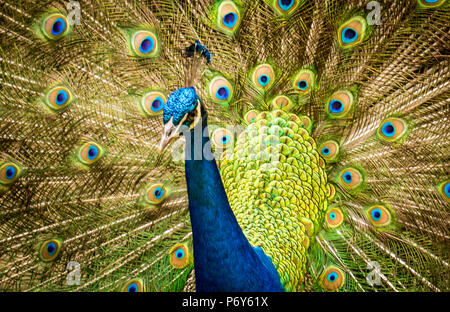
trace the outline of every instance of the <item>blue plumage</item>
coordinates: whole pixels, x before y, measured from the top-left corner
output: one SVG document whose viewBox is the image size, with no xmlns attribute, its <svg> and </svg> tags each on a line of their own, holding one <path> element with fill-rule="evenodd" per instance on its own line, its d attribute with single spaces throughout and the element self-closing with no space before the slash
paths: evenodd
<svg viewBox="0 0 450 312">
<path fill-rule="evenodd" d="M 283 291 L 280 278 L 271 260 L 260 247 L 253 248 L 243 233 L 230 207 L 215 160 L 204 156 L 203 153 L 210 152 L 209 137 L 201 136 L 201 146 L 197 133 L 207 133 L 206 113 L 201 120 L 186 138 L 186 153 L 185 170 L 187 185 L 192 229 L 195 261 L 196 283 L 197 291 Z M 198 98 L 194 88 L 182 88 L 172 93 L 164 107 L 164 123 L 168 122 L 173 115 L 175 124 L 180 122 L 184 115 L 195 109 L 194 104 Z"/>
<path fill-rule="evenodd" d="M 207 160 L 203 157 L 199 160 L 195 160 L 194 153 L 194 135 L 191 135 L 192 141 L 187 143 L 185 168 L 189 202 L 189 207 L 193 234 L 196 280 L 197 291 L 283 291 L 279 276 L 271 260 L 260 248 L 254 249 L 249 243 L 243 233 L 229 205 L 228 201 L 215 160 Z M 210 139 L 203 137 L 201 150 L 203 150 Z M 202 125 L 206 127 L 204 120 Z"/>
<path fill-rule="evenodd" d="M 178 125 L 185 115 L 195 109 L 199 99 L 193 87 L 188 88 L 181 88 L 173 92 L 169 97 L 168 101 L 164 107 L 163 114 L 163 120 L 166 124 L 172 116 L 174 125 Z M 188 126 L 190 124 L 185 124 Z"/>
<path fill-rule="evenodd" d="M 187 57 L 191 57 L 196 53 L 198 53 L 204 57 L 207 61 L 207 63 L 210 63 L 212 54 L 209 51 L 207 47 L 201 44 L 199 40 L 196 40 L 195 43 L 191 44 L 190 46 L 186 48 L 186 55 Z"/>
</svg>

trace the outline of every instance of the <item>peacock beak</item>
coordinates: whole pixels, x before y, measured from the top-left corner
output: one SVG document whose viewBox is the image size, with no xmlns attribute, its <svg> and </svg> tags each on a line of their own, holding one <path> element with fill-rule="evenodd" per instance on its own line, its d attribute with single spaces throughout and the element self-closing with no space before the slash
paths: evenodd
<svg viewBox="0 0 450 312">
<path fill-rule="evenodd" d="M 180 130 L 181 124 L 181 123 L 177 126 L 176 127 L 173 123 L 173 117 L 164 125 L 164 129 L 163 133 L 158 150 L 158 154 L 162 154 L 167 146 L 181 134 Z"/>
<path fill-rule="evenodd" d="M 186 126 L 182 129 L 187 129 L 192 130 L 198 123 L 202 119 L 201 108 L 201 103 L 198 99 L 197 102 L 196 109 L 185 115 L 180 121 L 178 126 L 174 125 L 172 116 L 169 121 L 164 125 L 164 129 L 160 144 L 158 150 L 159 154 L 162 154 L 165 149 L 172 141 L 176 139 L 183 133 L 181 128 L 183 124 L 188 118 L 191 123 L 189 127 Z"/>
</svg>

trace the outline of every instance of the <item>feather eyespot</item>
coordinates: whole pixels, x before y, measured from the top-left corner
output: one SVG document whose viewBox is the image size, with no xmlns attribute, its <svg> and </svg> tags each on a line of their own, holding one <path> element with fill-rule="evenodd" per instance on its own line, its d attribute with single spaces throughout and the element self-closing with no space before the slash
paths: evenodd
<svg viewBox="0 0 450 312">
<path fill-rule="evenodd" d="M 301 120 L 302 125 L 301 127 L 305 129 L 310 135 L 313 127 L 313 123 L 311 119 L 308 116 L 304 115 L 300 117 L 300 122 Z"/>
<path fill-rule="evenodd" d="M 354 41 L 358 38 L 358 34 L 357 33 L 354 29 L 350 27 L 347 27 L 343 29 L 342 32 L 341 37 L 342 35 L 342 41 L 345 43 L 350 43 Z"/>
<path fill-rule="evenodd" d="M 122 292 L 144 292 L 145 290 L 144 283 L 142 279 L 137 278 L 131 280 L 126 283 L 125 284 L 122 289 Z"/>
<path fill-rule="evenodd" d="M 91 165 L 99 160 L 103 156 L 104 152 L 103 148 L 98 144 L 94 142 L 90 141 L 83 144 L 80 148 L 78 153 L 78 157 L 79 161 L 85 165 Z"/>
<path fill-rule="evenodd" d="M 72 94 L 68 88 L 62 86 L 58 86 L 53 88 L 47 93 L 45 100 L 45 103 L 49 109 L 50 108 L 53 111 L 60 111 L 66 108 L 71 103 L 73 99 Z"/>
<path fill-rule="evenodd" d="M 163 112 L 163 108 L 167 100 L 167 96 L 162 92 L 158 91 L 151 91 L 143 96 L 141 102 L 141 107 L 144 113 L 148 116 L 154 116 L 161 115 Z"/>
<path fill-rule="evenodd" d="M 277 109 L 285 110 L 286 111 L 290 110 L 293 104 L 292 105 L 292 101 L 289 97 L 282 95 L 278 95 L 280 96 L 276 96 L 272 101 L 272 105 Z"/>
<path fill-rule="evenodd" d="M 367 22 L 362 16 L 357 16 L 349 20 L 339 27 L 338 32 L 338 37 L 339 43 L 343 48 L 347 48 L 352 47 L 362 42 L 363 38 L 364 38 L 367 26 Z"/>
<path fill-rule="evenodd" d="M 445 200 L 450 202 L 450 179 L 439 184 L 438 189 L 441 195 Z"/>
<path fill-rule="evenodd" d="M 221 76 L 216 76 L 218 77 L 213 78 L 210 83 L 209 86 L 209 94 L 212 99 L 215 103 L 229 103 L 231 100 L 233 96 L 233 88 L 231 84 L 225 77 Z"/>
<path fill-rule="evenodd" d="M 336 159 L 339 154 L 339 145 L 336 141 L 332 140 L 330 140 L 323 142 L 319 147 L 319 152 L 322 157 L 328 162 L 330 163 L 336 161 Z"/>
<path fill-rule="evenodd" d="M 335 228 L 341 225 L 344 219 L 344 217 L 342 211 L 338 208 L 330 208 L 326 214 L 326 223 L 329 228 Z"/>
<path fill-rule="evenodd" d="M 189 249 L 186 244 L 178 244 L 174 246 L 173 246 L 169 252 L 169 257 L 170 263 L 173 267 L 178 269 L 182 269 L 186 267 L 191 264 L 192 259 L 190 254 Z"/>
<path fill-rule="evenodd" d="M 157 37 L 155 33 L 149 30 L 137 30 L 132 34 L 131 39 L 131 43 L 130 43 L 133 53 L 137 56 L 143 58 L 148 58 L 157 57 L 160 51 L 159 46 L 159 42 Z"/>
<path fill-rule="evenodd" d="M 292 13 L 297 7 L 299 3 L 299 1 L 297 0 L 273 0 L 273 7 L 275 8 L 276 12 L 282 15 L 286 15 Z"/>
<path fill-rule="evenodd" d="M 389 225 L 391 222 L 391 214 L 389 210 L 385 207 L 380 205 L 376 205 L 371 207 L 367 210 L 367 215 L 369 219 L 369 220 L 374 226 L 379 227 L 383 227 Z"/>
<path fill-rule="evenodd" d="M 252 123 L 256 121 L 256 117 L 258 116 L 259 112 L 255 110 L 250 110 L 245 114 L 244 119 L 248 124 Z"/>
<path fill-rule="evenodd" d="M 43 261 L 48 262 L 55 260 L 59 254 L 60 253 L 62 244 L 60 240 L 56 239 L 52 239 L 47 241 L 46 241 L 41 245 L 40 252 L 40 257 Z"/>
<path fill-rule="evenodd" d="M 58 13 L 54 13 L 45 18 L 41 27 L 43 33 L 46 38 L 52 40 L 56 40 L 60 39 L 66 35 L 69 31 L 70 26 L 68 22 L 66 17 L 62 14 Z"/>
<path fill-rule="evenodd" d="M 219 128 L 215 130 L 214 131 L 212 135 L 212 139 L 214 146 L 220 149 L 227 149 L 233 146 L 234 140 L 233 134 L 230 130 L 223 128 Z"/>
<path fill-rule="evenodd" d="M 345 281 L 345 276 L 342 271 L 338 268 L 333 266 L 330 266 L 322 272 L 320 279 L 320 284 L 325 290 L 329 291 L 333 291 L 337 290 L 343 286 Z"/>
<path fill-rule="evenodd" d="M 312 71 L 308 69 L 304 69 L 300 71 L 299 71 L 295 77 L 293 83 L 293 88 L 299 92 L 301 94 L 307 94 L 313 90 L 314 90 L 315 86 L 315 73 Z"/>
<path fill-rule="evenodd" d="M 275 77 L 275 73 L 273 67 L 269 64 L 262 64 L 258 66 L 257 66 L 253 72 L 252 76 L 252 80 L 255 86 L 259 89 L 263 91 L 266 90 L 271 87 L 274 82 Z"/>
<path fill-rule="evenodd" d="M 326 110 L 330 118 L 343 118 L 349 113 L 352 108 L 354 100 L 352 92 L 346 91 L 337 91 L 330 97 L 328 101 L 326 106 Z"/>
<path fill-rule="evenodd" d="M 153 185 L 152 185 L 147 189 L 145 198 L 148 203 L 151 204 L 157 205 L 163 202 L 167 196 L 168 192 L 167 188 L 164 185 L 160 184 L 155 184 Z"/>
<path fill-rule="evenodd" d="M 219 5 L 218 9 L 217 22 L 217 26 L 223 31 L 231 35 L 235 33 L 239 27 L 240 21 L 240 12 L 236 4 L 232 1 L 225 0 Z"/>
<path fill-rule="evenodd" d="M 363 177 L 360 171 L 354 168 L 348 168 L 341 171 L 338 181 L 341 186 L 348 190 L 353 190 L 359 187 L 363 182 Z"/>
<path fill-rule="evenodd" d="M 445 4 L 445 0 L 418 0 L 418 2 L 421 7 L 428 8 L 435 8 L 441 6 L 444 2 Z"/>
<path fill-rule="evenodd" d="M 404 137 L 407 132 L 408 128 L 408 124 L 403 120 L 399 118 L 391 117 L 384 120 L 380 125 L 377 131 L 378 137 L 384 141 L 393 142 L 397 141 Z"/>
<path fill-rule="evenodd" d="M 0 184 L 5 185 L 9 185 L 16 181 L 20 176 L 22 170 L 20 166 L 12 162 L 5 162 L 7 163 L 3 163 L 0 167 Z"/>
</svg>

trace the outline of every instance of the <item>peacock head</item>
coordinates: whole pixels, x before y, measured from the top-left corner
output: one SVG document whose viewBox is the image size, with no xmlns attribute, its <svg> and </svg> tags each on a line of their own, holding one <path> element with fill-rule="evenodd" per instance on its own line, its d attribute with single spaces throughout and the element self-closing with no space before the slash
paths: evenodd
<svg viewBox="0 0 450 312">
<path fill-rule="evenodd" d="M 193 87 L 181 88 L 171 93 L 163 109 L 163 117 L 164 129 L 159 148 L 159 152 L 162 153 L 169 144 L 183 134 L 184 131 L 193 129 L 202 118 L 204 111 L 201 101 Z"/>
</svg>

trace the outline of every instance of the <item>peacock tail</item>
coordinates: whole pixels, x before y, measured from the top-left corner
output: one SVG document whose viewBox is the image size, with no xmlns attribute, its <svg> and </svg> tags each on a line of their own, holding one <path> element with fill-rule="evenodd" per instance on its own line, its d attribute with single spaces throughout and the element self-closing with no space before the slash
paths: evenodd
<svg viewBox="0 0 450 312">
<path fill-rule="evenodd" d="M 192 290 L 193 246 L 184 163 L 184 137 L 160 155 L 158 147 L 164 125 L 162 115 L 170 94 L 181 87 L 194 87 L 208 114 L 209 134 L 229 204 L 250 244 L 263 250 L 272 261 L 286 291 L 449 291 L 449 204 L 450 200 L 449 117 L 449 3 L 444 0 L 357 1 L 317 0 L 128 1 L 110 0 L 74 1 L 0 1 L 0 291 L 180 291 L 185 287 Z"/>
</svg>

